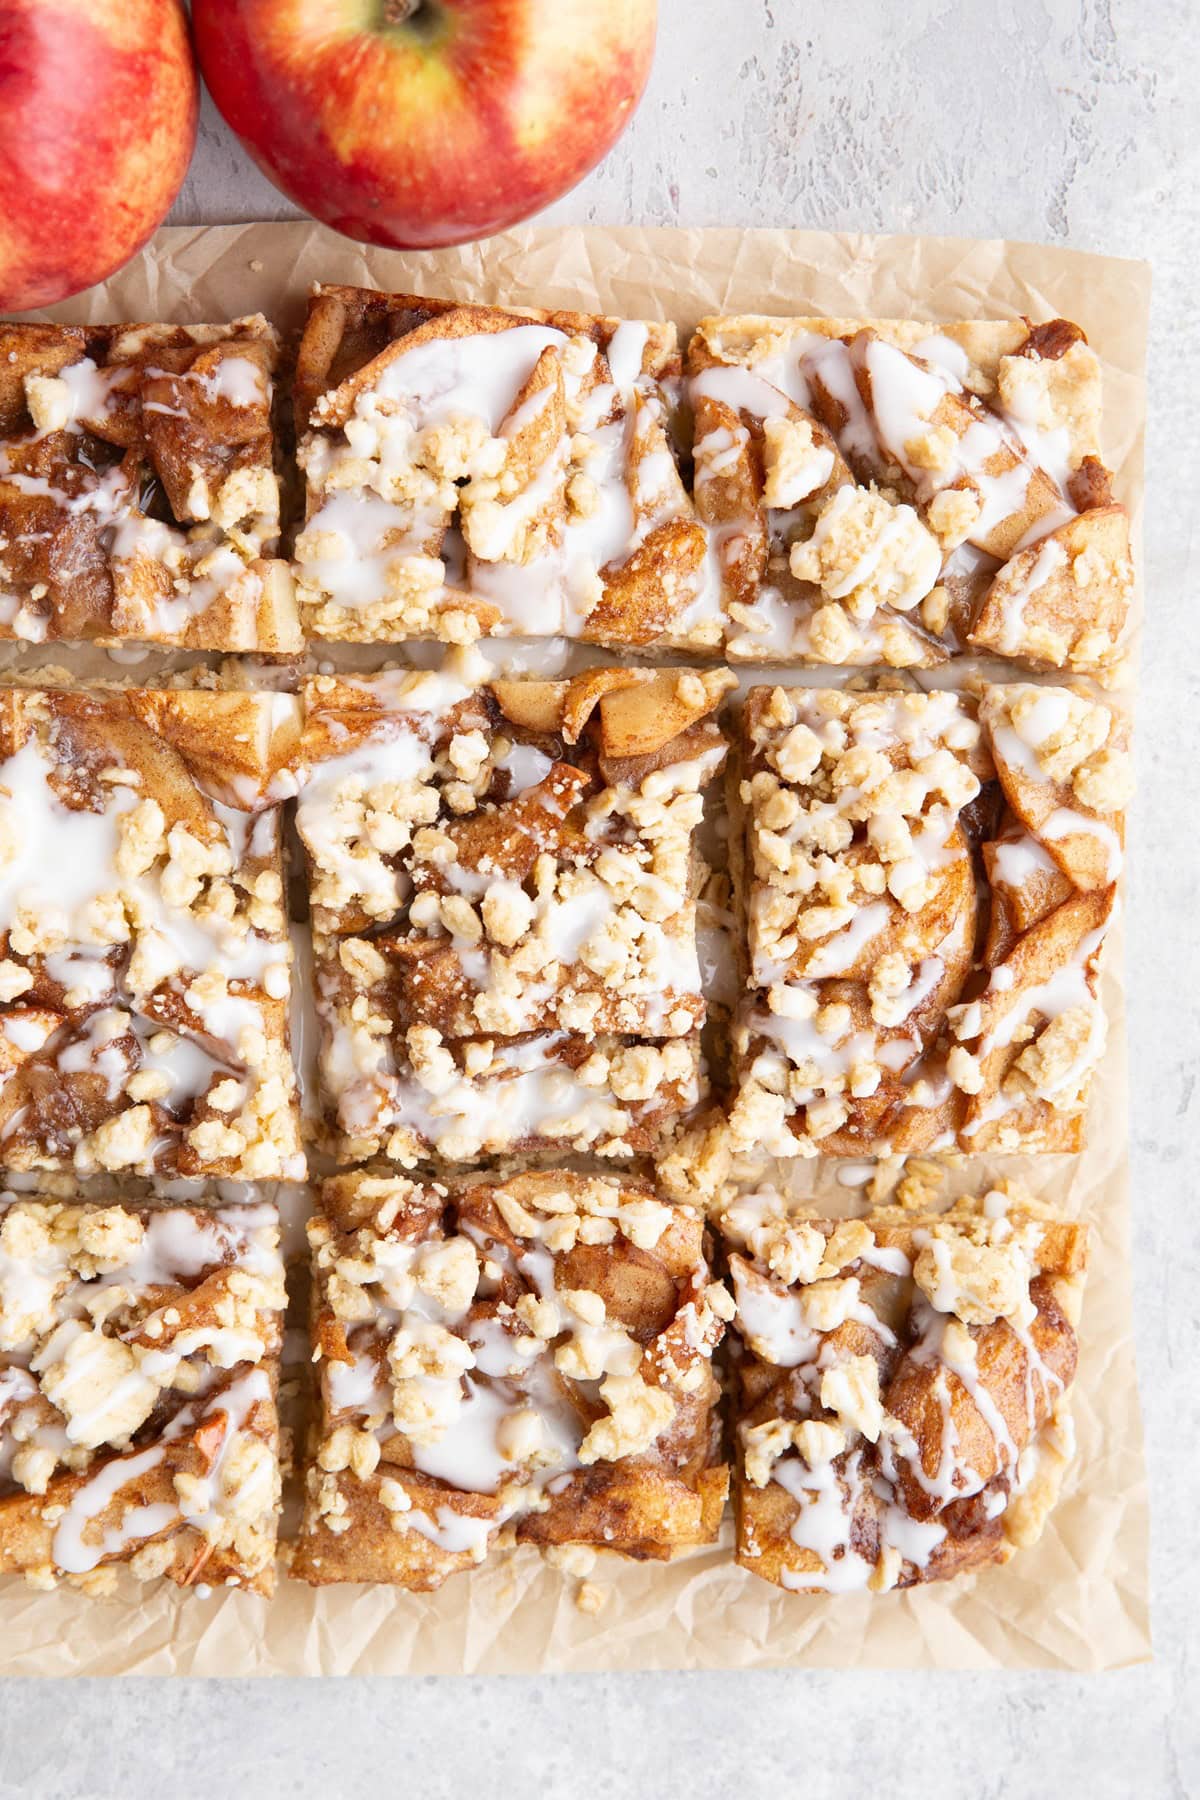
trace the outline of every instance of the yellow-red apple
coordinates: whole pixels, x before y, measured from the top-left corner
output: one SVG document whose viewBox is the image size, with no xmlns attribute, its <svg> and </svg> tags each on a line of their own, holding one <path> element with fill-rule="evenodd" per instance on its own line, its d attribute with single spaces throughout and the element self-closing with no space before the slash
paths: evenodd
<svg viewBox="0 0 1200 1800">
<path fill-rule="evenodd" d="M 542 208 L 575 184 L 609 150 L 631 115 L 645 85 L 653 53 L 656 0 L 194 0 L 193 21 L 202 72 L 220 111 L 271 180 L 307 212 L 351 236 L 394 247 L 418 248 L 457 243 L 488 235 Z"/>
<path fill-rule="evenodd" d="M 181 0 L 0 0 L 0 311 L 18 311 L 53 303 L 109 276 L 137 251 L 161 222 L 180 187 L 195 145 L 199 85 Z"/>
</svg>

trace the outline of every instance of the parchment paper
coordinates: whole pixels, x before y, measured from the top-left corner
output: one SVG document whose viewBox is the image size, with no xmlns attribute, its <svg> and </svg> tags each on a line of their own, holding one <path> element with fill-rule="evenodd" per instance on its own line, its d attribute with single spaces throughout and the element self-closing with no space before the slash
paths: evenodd
<svg viewBox="0 0 1200 1800">
<path fill-rule="evenodd" d="M 284 1577 L 273 1601 L 228 1592 L 208 1598 L 124 1582 L 116 1599 L 90 1600 L 65 1588 L 45 1595 L 14 1581 L 0 1582 L 0 1673 L 25 1675 L 478 1673 L 794 1665 L 917 1668 L 1108 1668 L 1149 1655 L 1146 1490 L 1130 1322 L 1126 1061 L 1119 932 L 1106 975 L 1110 1046 L 1092 1097 L 1090 1146 L 1080 1159 L 1025 1159 L 1025 1179 L 1093 1225 L 1074 1406 L 1079 1454 L 1041 1542 L 1002 1569 L 897 1595 L 814 1598 L 784 1594 L 731 1564 L 728 1542 L 671 1565 L 628 1565 L 604 1556 L 591 1576 L 607 1596 L 598 1618 L 577 1609 L 577 1580 L 545 1565 L 532 1550 L 503 1555 L 427 1597 L 365 1587 L 310 1590 Z M 1143 264 L 1003 241 L 842 236 L 784 230 L 523 229 L 462 249 L 418 256 L 369 250 L 307 223 L 166 230 L 112 281 L 42 316 L 77 322 L 119 319 L 202 321 L 262 310 L 285 327 L 300 323 L 308 283 L 323 279 L 483 300 L 674 318 L 684 330 L 704 313 L 723 310 L 928 318 L 1067 316 L 1082 325 L 1105 366 L 1105 451 L 1140 538 L 1148 268 Z"/>
</svg>

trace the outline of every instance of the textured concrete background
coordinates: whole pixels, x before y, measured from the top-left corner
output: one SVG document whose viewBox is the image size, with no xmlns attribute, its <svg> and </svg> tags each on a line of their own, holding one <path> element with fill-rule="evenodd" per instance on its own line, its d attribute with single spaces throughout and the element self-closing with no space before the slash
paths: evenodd
<svg viewBox="0 0 1200 1800">
<path fill-rule="evenodd" d="M 830 9 L 798 0 L 665 0 L 653 82 L 633 126 L 607 163 L 545 218 L 573 222 L 773 225 L 1005 235 L 1151 259 L 1156 283 L 1151 388 L 1151 502 L 1137 809 L 1133 830 L 1130 967 L 1139 1350 L 1154 1502 L 1155 1664 L 1100 1678 L 791 1673 L 454 1682 L 6 1684 L 0 1694 L 0 1798 L 227 1794 L 340 1796 L 414 1788 L 426 1800 L 483 1792 L 537 1799 L 805 1794 L 805 1800 L 1054 1794 L 1104 1800 L 1200 1793 L 1197 1537 L 1200 1234 L 1190 1141 L 1200 1049 L 1196 769 L 1200 758 L 1200 654 L 1197 650 L 1200 328 L 1193 273 L 1200 233 L 1200 61 L 1194 0 L 839 0 Z M 174 221 L 181 223 L 293 216 L 210 112 Z"/>
</svg>

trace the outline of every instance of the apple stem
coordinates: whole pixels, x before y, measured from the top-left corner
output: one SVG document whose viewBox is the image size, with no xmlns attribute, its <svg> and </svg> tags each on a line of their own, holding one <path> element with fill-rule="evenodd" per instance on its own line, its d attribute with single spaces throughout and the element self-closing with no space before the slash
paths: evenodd
<svg viewBox="0 0 1200 1800">
<path fill-rule="evenodd" d="M 407 23 L 421 8 L 424 0 L 384 0 L 383 11 L 383 21 L 386 26 L 398 26 Z"/>
</svg>

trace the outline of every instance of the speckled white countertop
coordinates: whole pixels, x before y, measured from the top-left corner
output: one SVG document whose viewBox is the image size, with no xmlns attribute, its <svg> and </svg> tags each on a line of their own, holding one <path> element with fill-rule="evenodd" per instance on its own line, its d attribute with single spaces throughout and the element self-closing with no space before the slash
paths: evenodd
<svg viewBox="0 0 1200 1800">
<path fill-rule="evenodd" d="M 1138 1344 L 1154 1507 L 1154 1663 L 1104 1677 L 779 1673 L 452 1681 L 0 1683 L 0 1800 L 222 1794 L 341 1796 L 416 1791 L 425 1799 L 522 1793 L 533 1799 L 806 1795 L 804 1800 L 1049 1795 L 1141 1800 L 1200 1792 L 1200 1707 L 1196 1501 L 1200 1485 L 1200 1201 L 1194 1193 L 1189 1141 L 1200 1061 L 1200 853 L 1194 844 L 1200 741 L 1200 559 L 1195 540 L 1200 471 L 1200 321 L 1194 268 L 1200 236 L 1200 50 L 1193 0 L 842 0 L 828 8 L 798 0 L 665 0 L 652 86 L 631 129 L 606 164 L 544 218 L 566 222 L 786 225 L 1030 238 L 1152 260 L 1155 276 L 1145 645 L 1138 750 L 1140 789 L 1132 830 L 1130 975 Z M 290 208 L 249 164 L 210 109 L 174 221 L 188 223 L 292 216 Z"/>
</svg>

